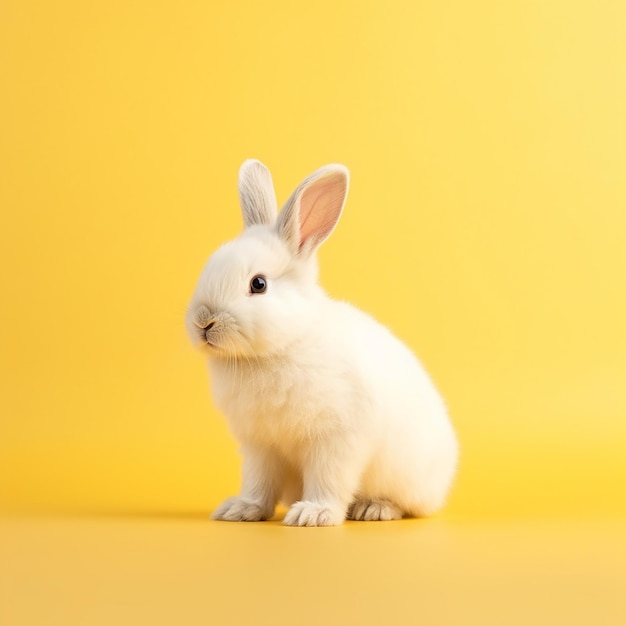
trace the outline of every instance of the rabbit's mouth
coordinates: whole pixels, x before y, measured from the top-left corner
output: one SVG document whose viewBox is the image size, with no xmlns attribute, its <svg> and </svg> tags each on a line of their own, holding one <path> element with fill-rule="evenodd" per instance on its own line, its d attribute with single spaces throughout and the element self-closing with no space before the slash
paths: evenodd
<svg viewBox="0 0 626 626">
<path fill-rule="evenodd" d="M 216 332 L 212 330 L 215 325 L 215 322 L 210 322 L 206 327 L 202 329 L 202 335 L 204 343 L 210 348 L 216 350 L 220 349 L 219 343 L 216 336 Z"/>
<path fill-rule="evenodd" d="M 208 345 L 213 345 L 214 343 L 214 337 L 213 339 L 212 334 L 210 331 L 214 324 L 212 323 L 205 328 L 201 329 L 201 335 L 203 339 L 204 342 Z"/>
<path fill-rule="evenodd" d="M 200 333 L 201 341 L 203 345 L 211 349 L 218 349 L 218 345 L 215 339 L 208 331 L 202 330 Z"/>
<path fill-rule="evenodd" d="M 202 343 L 204 348 L 210 351 L 215 352 L 224 352 L 225 349 L 222 341 L 217 337 L 215 333 L 210 333 L 209 331 L 205 331 L 202 335 Z"/>
</svg>

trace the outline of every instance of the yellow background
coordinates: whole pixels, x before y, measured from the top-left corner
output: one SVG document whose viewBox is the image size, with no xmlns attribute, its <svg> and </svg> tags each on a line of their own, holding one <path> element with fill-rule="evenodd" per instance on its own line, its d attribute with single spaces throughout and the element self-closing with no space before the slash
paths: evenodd
<svg viewBox="0 0 626 626">
<path fill-rule="evenodd" d="M 608 606 L 622 564 L 626 495 L 626 4 L 604 0 L 380 2 L 59 1 L 1 0 L 0 22 L 0 507 L 8 513 L 135 515 L 135 525 L 157 519 L 170 552 L 158 558 L 158 528 L 149 524 L 135 559 L 137 578 L 175 553 L 181 583 L 195 539 L 220 543 L 222 562 L 233 549 L 242 565 L 277 573 L 269 554 L 296 549 L 313 558 L 306 580 L 334 588 L 333 578 L 361 569 L 356 585 L 367 577 L 369 542 L 377 543 L 371 562 L 377 577 L 387 567 L 399 572 L 395 595 L 387 591 L 367 616 L 385 621 L 384 601 L 395 602 L 391 615 L 406 617 L 412 592 L 399 581 L 412 572 L 412 562 L 385 557 L 384 540 L 436 566 L 433 580 L 421 572 L 435 620 L 437 598 L 471 597 L 458 570 L 447 588 L 446 558 L 473 579 L 476 544 L 511 557 L 493 558 L 482 570 L 502 602 L 493 623 L 512 623 L 503 589 L 520 589 L 541 570 L 547 581 L 571 571 L 569 558 L 595 579 L 597 599 Z M 237 167 L 250 156 L 270 166 L 281 202 L 304 176 L 327 162 L 343 162 L 351 169 L 351 189 L 342 222 L 320 253 L 321 281 L 332 295 L 351 301 L 390 326 L 421 356 L 446 398 L 463 448 L 459 476 L 445 513 L 433 521 L 354 526 L 298 537 L 272 524 L 241 530 L 198 521 L 238 486 L 238 457 L 222 419 L 211 407 L 205 368 L 185 337 L 182 319 L 199 271 L 211 251 L 241 230 L 236 188 Z M 33 607 L 51 606 L 53 595 L 33 591 L 27 572 L 52 559 L 66 574 L 67 595 L 56 596 L 61 623 L 73 623 L 64 611 L 85 550 L 95 558 L 93 585 L 113 585 L 115 558 L 96 568 L 106 548 L 89 552 L 90 533 L 76 521 L 34 529 L 33 521 L 3 526 L 11 564 L 13 624 L 26 623 L 28 598 L 46 598 Z M 132 527 L 101 524 L 102 543 L 121 560 L 136 537 Z M 325 574 L 324 555 L 356 558 L 356 566 Z M 100 623 L 87 607 L 106 603 L 99 595 L 73 612 L 85 623 Z M 189 610 L 198 617 L 201 593 L 188 597 L 179 589 L 168 607 L 192 600 Z M 351 610 L 344 597 L 326 597 L 346 624 Z M 219 596 L 236 583 L 216 575 L 209 586 Z M 142 592 L 167 588 L 168 579 L 147 579 Z M 202 589 L 202 569 L 191 567 L 190 588 Z M 130 573 L 113 589 L 132 588 Z M 520 520 L 536 525 L 537 542 Z M 560 579 L 562 598 L 575 590 Z M 104 612 L 101 623 L 122 619 Z M 50 555 L 42 546 L 66 546 Z M 568 548 L 583 545 L 580 560 Z M 256 596 L 273 597 L 263 586 Z"/>
</svg>

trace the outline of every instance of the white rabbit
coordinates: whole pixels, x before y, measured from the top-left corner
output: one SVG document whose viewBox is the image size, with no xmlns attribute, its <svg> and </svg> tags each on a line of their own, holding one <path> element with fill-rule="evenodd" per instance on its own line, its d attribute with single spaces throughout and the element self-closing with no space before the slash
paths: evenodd
<svg viewBox="0 0 626 626">
<path fill-rule="evenodd" d="M 442 506 L 456 470 L 457 442 L 440 395 L 416 358 L 390 331 L 359 310 L 347 304 L 330 299 L 318 285 L 315 252 L 333 230 L 341 214 L 348 189 L 348 170 L 340 165 L 329 165 L 316 171 L 299 185 L 278 216 L 271 174 L 259 161 L 245 160 L 239 172 L 239 191 L 245 228 L 241 236 L 218 249 L 204 268 L 188 311 L 186 325 L 191 338 L 208 356 L 215 405 L 225 414 L 243 453 L 243 482 L 240 495 L 225 501 L 213 514 L 213 520 L 254 521 L 272 518 L 279 499 L 291 505 L 282 523 L 292 526 L 327 526 L 341 524 L 346 518 L 358 520 L 385 520 L 432 514 Z"/>
</svg>

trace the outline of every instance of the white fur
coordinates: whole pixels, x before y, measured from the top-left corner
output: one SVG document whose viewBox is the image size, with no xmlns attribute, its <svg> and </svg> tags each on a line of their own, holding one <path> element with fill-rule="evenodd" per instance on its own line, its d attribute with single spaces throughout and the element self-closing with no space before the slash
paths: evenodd
<svg viewBox="0 0 626 626">
<path fill-rule="evenodd" d="M 272 220 L 275 203 L 269 172 L 257 161 L 245 161 L 240 171 L 240 194 L 246 228 L 239 238 L 221 247 L 207 263 L 190 304 L 186 322 L 192 340 L 208 354 L 215 403 L 226 416 L 243 452 L 243 485 L 239 496 L 226 501 L 213 514 L 214 520 L 249 521 L 271 518 L 279 499 L 291 505 L 283 523 L 294 526 L 334 526 L 346 519 L 380 520 L 432 514 L 442 506 L 455 473 L 458 445 L 442 400 L 426 372 L 408 348 L 379 323 L 351 305 L 331 300 L 317 284 L 316 249 L 332 231 L 343 209 L 348 183 L 347 170 L 341 166 L 326 166 L 309 177 L 296 189 L 276 220 Z M 263 274 L 268 286 L 266 293 L 250 294 L 250 279 Z"/>
</svg>

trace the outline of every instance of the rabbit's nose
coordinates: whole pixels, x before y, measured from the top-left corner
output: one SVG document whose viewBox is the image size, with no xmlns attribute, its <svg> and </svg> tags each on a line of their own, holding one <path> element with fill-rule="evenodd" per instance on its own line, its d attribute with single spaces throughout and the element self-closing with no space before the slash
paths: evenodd
<svg viewBox="0 0 626 626">
<path fill-rule="evenodd" d="M 215 323 L 216 322 L 210 322 L 204 330 L 204 339 L 205 339 L 207 343 L 212 345 L 212 341 L 214 341 L 214 337 L 212 335 L 211 330 Z"/>
<path fill-rule="evenodd" d="M 204 329 L 208 329 L 212 328 L 215 323 L 212 317 L 214 317 L 210 311 L 205 305 L 201 305 L 196 311 L 194 315 L 194 322 L 199 328 Z"/>
</svg>

